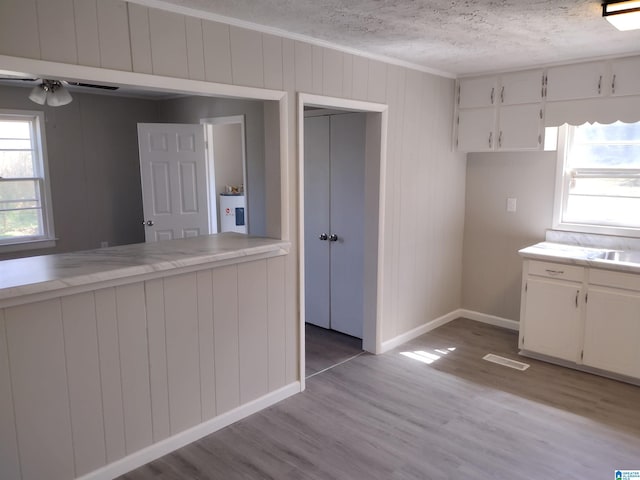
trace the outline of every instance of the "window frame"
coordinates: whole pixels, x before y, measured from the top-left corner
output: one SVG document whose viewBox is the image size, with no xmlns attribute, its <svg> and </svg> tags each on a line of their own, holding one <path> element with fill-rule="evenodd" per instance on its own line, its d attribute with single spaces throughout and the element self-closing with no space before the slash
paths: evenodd
<svg viewBox="0 0 640 480">
<path fill-rule="evenodd" d="M 0 253 L 54 247 L 56 243 L 50 182 L 45 125 L 45 116 L 44 111 L 4 109 L 0 109 L 0 118 L 5 119 L 27 120 L 31 123 L 32 143 L 33 154 L 37 157 L 34 161 L 37 176 L 31 177 L 40 183 L 40 193 L 42 217 L 42 235 L 0 240 Z"/>
<path fill-rule="evenodd" d="M 558 133 L 555 194 L 553 216 L 553 230 L 559 230 L 586 233 L 600 234 L 631 237 L 640 237 L 640 228 L 600 224 L 574 223 L 573 222 L 563 221 L 563 215 L 568 202 L 568 192 L 571 179 L 571 176 L 565 166 L 570 150 L 575 126 L 564 124 L 558 128 Z"/>
</svg>

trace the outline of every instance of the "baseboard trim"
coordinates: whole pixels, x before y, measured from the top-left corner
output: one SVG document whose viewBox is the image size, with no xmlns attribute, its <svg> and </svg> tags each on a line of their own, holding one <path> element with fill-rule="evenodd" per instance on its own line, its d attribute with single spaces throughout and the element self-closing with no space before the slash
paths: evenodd
<svg viewBox="0 0 640 480">
<path fill-rule="evenodd" d="M 457 316 L 466 318 L 483 323 L 501 327 L 506 328 L 512 330 L 519 330 L 519 322 L 517 321 L 478 312 L 465 309 L 460 309 Z"/>
<path fill-rule="evenodd" d="M 244 418 L 279 402 L 301 391 L 301 382 L 294 382 L 216 417 L 147 447 L 76 479 L 79 480 L 110 480 L 133 470 L 175 450 L 202 438 Z"/>
<path fill-rule="evenodd" d="M 381 347 L 381 351 L 378 353 L 385 353 L 405 343 L 447 323 L 460 317 L 458 309 L 445 315 L 430 321 L 420 326 L 386 341 L 382 342 Z"/>
</svg>

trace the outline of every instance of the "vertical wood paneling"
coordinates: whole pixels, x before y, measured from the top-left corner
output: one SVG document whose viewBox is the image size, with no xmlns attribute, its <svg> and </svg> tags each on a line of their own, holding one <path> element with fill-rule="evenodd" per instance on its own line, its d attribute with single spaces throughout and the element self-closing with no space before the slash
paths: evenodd
<svg viewBox="0 0 640 480">
<path fill-rule="evenodd" d="M 133 71 L 141 73 L 153 73 L 150 29 L 149 18 L 149 8 L 132 3 L 128 3 L 128 7 L 132 62 Z"/>
<path fill-rule="evenodd" d="M 56 299 L 5 309 L 6 323 L 18 439 L 23 480 L 67 480 L 75 477 L 65 358 L 65 352 L 60 301 Z"/>
<path fill-rule="evenodd" d="M 214 340 L 214 323 L 213 300 L 211 292 L 213 291 L 212 274 L 211 270 L 197 272 L 197 299 L 199 350 L 200 356 L 200 382 L 202 413 L 202 419 L 206 420 L 214 417 L 216 413 L 215 394 L 215 363 Z"/>
<path fill-rule="evenodd" d="M 38 0 L 37 4 L 38 18 L 38 26 L 40 37 L 41 58 L 44 60 L 73 64 L 77 63 L 78 59 L 76 44 L 76 34 L 74 18 L 74 9 L 73 0 L 58 0 L 54 2 L 50 0 Z"/>
<path fill-rule="evenodd" d="M 169 391 L 169 405 L 171 433 L 175 434 L 201 422 L 200 371 L 199 366 L 198 311 L 196 273 L 172 276 L 164 278 L 164 301 L 166 330 L 168 383 Z"/>
<path fill-rule="evenodd" d="M 296 87 L 295 47 L 295 41 L 288 39 L 282 39 L 282 61 L 283 89 L 293 95 Z M 290 107 L 295 105 L 294 97 L 290 97 L 288 104 Z"/>
<path fill-rule="evenodd" d="M 164 284 L 162 279 L 156 279 L 145 282 L 145 290 L 149 352 L 150 380 L 153 438 L 156 442 L 170 436 L 171 432 L 170 426 L 167 363 L 166 339 L 164 297 Z"/>
<path fill-rule="evenodd" d="M 323 68 L 323 94 L 325 95 L 339 97 L 343 96 L 344 64 L 344 53 L 329 49 L 324 49 Z"/>
<path fill-rule="evenodd" d="M 263 55 L 262 34 L 254 31 L 232 26 L 230 31 L 231 58 L 233 83 L 237 85 L 242 85 L 258 87 L 264 87 L 264 62 Z"/>
<path fill-rule="evenodd" d="M 267 260 L 267 287 L 268 343 L 268 364 L 269 368 L 268 375 L 270 392 L 286 385 L 286 328 L 285 293 L 286 289 L 285 264 L 286 257 L 277 257 Z"/>
<path fill-rule="evenodd" d="M 295 43 L 295 70 L 296 90 L 303 92 L 312 92 L 313 88 L 313 73 L 312 50 L 311 45 L 297 41 Z"/>
<path fill-rule="evenodd" d="M 120 355 L 126 448 L 127 453 L 131 453 L 152 444 L 152 427 L 148 356 L 147 332 L 144 287 L 143 282 L 116 287 L 116 298 L 120 351 Z"/>
<path fill-rule="evenodd" d="M 283 61 L 282 38 L 273 35 L 263 34 L 262 37 L 264 72 L 264 87 L 270 89 L 283 90 Z"/>
<path fill-rule="evenodd" d="M 323 78 L 324 48 L 316 45 L 312 45 L 312 93 L 322 94 L 323 86 Z"/>
<path fill-rule="evenodd" d="M 96 314 L 93 292 L 63 297 L 61 301 L 66 356 L 69 396 L 76 476 L 82 475 L 98 468 L 106 463 L 105 439 L 98 348 Z"/>
<path fill-rule="evenodd" d="M 221 23 L 202 20 L 203 29 L 204 49 L 205 75 L 206 80 L 221 83 L 232 83 L 231 64 L 230 33 L 229 26 Z"/>
<path fill-rule="evenodd" d="M 185 17 L 187 49 L 187 57 L 189 76 L 190 79 L 199 80 L 205 80 L 204 45 L 202 23 L 201 19 L 190 17 Z"/>
<path fill-rule="evenodd" d="M 132 67 L 131 50 L 127 7 L 125 2 L 121 0 L 97 0 L 98 24 L 99 37 L 101 57 L 101 66 L 104 68 L 110 68 L 118 70 L 131 71 Z"/>
<path fill-rule="evenodd" d="M 361 100 L 368 100 L 369 59 L 357 56 L 353 56 L 353 90 L 352 95 L 354 99 Z"/>
<path fill-rule="evenodd" d="M 369 69 L 368 92 L 368 100 L 374 102 L 385 103 L 386 97 L 387 65 L 381 62 L 373 60 L 369 60 Z"/>
<path fill-rule="evenodd" d="M 157 75 L 188 78 L 187 49 L 185 17 L 174 13 L 153 9 L 149 9 L 149 18 L 151 45 L 151 53 L 153 69 L 153 73 Z"/>
<path fill-rule="evenodd" d="M 100 373 L 102 388 L 102 397 L 107 461 L 112 462 L 126 455 L 124 424 L 124 415 L 121 374 L 115 288 L 96 290 L 94 297 L 95 301 L 100 365 Z"/>
<path fill-rule="evenodd" d="M 74 0 L 75 26 L 77 45 L 77 58 L 80 65 L 100 67 L 100 53 L 98 33 L 97 8 L 96 0 Z"/>
<path fill-rule="evenodd" d="M 9 363 L 9 357 L 4 314 L 4 310 L 0 309 L 0 477 L 10 479 L 18 479 L 21 477 L 18 451 L 17 436 L 15 426 L 15 417 Z"/>
<path fill-rule="evenodd" d="M 238 307 L 237 267 L 233 265 L 212 270 L 213 292 L 214 322 L 216 404 L 218 415 L 236 407 L 240 404 L 239 369 Z"/>
<path fill-rule="evenodd" d="M 349 54 L 343 54 L 343 96 L 346 98 L 353 98 L 353 60 L 354 56 Z"/>
<path fill-rule="evenodd" d="M 40 42 L 37 19 L 36 0 L 2 0 L 0 3 L 0 51 L 2 54 L 36 59 L 40 59 Z"/>
<path fill-rule="evenodd" d="M 268 358 L 268 335 L 267 304 L 267 275 L 266 260 L 243 263 L 238 265 L 239 323 L 240 381 L 240 402 L 244 403 L 262 396 L 268 392 L 268 362 L 264 362 Z"/>
</svg>

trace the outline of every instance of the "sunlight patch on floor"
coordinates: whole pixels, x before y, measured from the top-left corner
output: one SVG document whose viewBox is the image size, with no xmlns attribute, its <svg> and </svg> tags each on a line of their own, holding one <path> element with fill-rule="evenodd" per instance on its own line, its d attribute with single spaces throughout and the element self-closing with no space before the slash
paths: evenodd
<svg viewBox="0 0 640 480">
<path fill-rule="evenodd" d="M 404 356 L 426 364 L 431 364 L 452 352 L 456 350 L 455 346 L 443 349 L 434 349 L 433 351 L 438 353 L 429 352 L 422 350 L 400 352 L 400 354 Z"/>
</svg>

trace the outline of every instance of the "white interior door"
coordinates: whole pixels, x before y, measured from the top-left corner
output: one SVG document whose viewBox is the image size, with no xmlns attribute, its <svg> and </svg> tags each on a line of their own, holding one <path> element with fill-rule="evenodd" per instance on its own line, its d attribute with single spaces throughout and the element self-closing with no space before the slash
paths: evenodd
<svg viewBox="0 0 640 480">
<path fill-rule="evenodd" d="M 328 116 L 304 118 L 304 153 L 305 165 L 304 169 L 305 217 L 304 225 L 305 245 L 305 321 L 324 328 L 330 328 L 330 281 L 329 246 L 328 236 L 330 232 L 329 202 L 330 198 L 330 123 Z M 319 237 L 326 235 L 323 240 Z"/>
<path fill-rule="evenodd" d="M 359 113 L 332 115 L 330 148 L 331 152 L 330 211 L 331 234 L 336 240 L 330 242 L 330 255 L 331 281 L 330 286 L 331 308 L 331 329 L 362 339 L 363 321 L 364 244 L 364 205 L 365 151 L 365 114 Z"/>
<path fill-rule="evenodd" d="M 365 114 L 356 113 L 305 118 L 305 181 L 305 320 L 312 324 L 362 338 L 363 320 L 364 242 L 364 200 Z"/>
<path fill-rule="evenodd" d="M 204 126 L 195 124 L 147 124 L 139 123 L 138 130 L 141 176 L 146 242 L 205 235 L 209 233 L 209 201 L 207 187 L 207 170 Z"/>
</svg>

